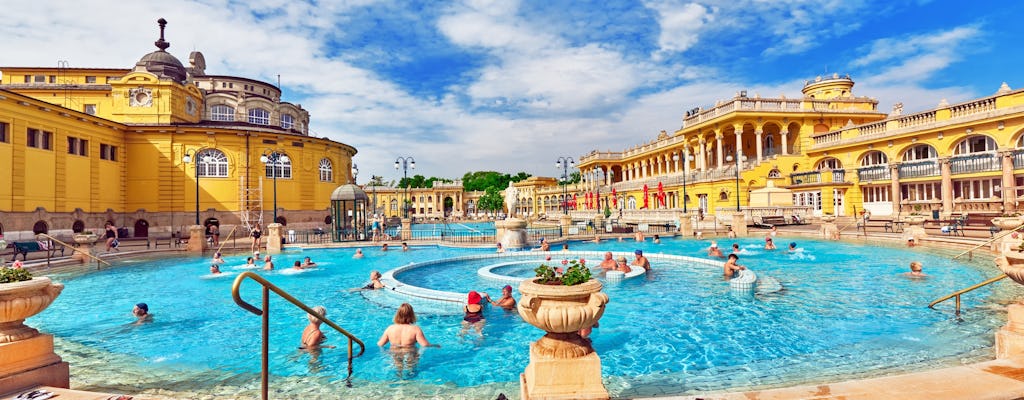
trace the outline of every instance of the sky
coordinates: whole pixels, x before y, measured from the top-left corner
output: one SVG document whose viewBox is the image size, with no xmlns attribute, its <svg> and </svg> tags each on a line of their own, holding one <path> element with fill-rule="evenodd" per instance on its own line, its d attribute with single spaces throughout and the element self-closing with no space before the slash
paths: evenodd
<svg viewBox="0 0 1024 400">
<path fill-rule="evenodd" d="M 943 98 L 953 103 L 993 94 L 1005 80 L 1014 90 L 1022 86 L 1024 1 L 887 0 L 572 1 L 556 0 L 381 1 L 369 0 L 327 1 L 291 0 L 31 1 L 0 0 L 6 22 L 0 25 L 0 66 L 54 66 L 63 59 L 72 67 L 128 68 L 156 47 L 158 17 L 167 19 L 168 50 L 186 65 L 190 51 L 204 53 L 208 74 L 239 76 L 275 83 L 280 75 L 284 101 L 300 104 L 311 113 L 310 134 L 355 146 L 360 184 L 379 174 L 387 180 L 402 178 L 392 165 L 399 156 L 411 156 L 417 165 L 408 173 L 457 179 L 468 171 L 490 170 L 546 176 L 561 175 L 554 162 L 560 157 L 578 158 L 592 151 L 620 151 L 681 128 L 684 111 L 733 97 L 740 89 L 766 97 L 798 98 L 804 82 L 819 75 L 850 74 L 856 83 L 854 95 L 878 98 L 882 112 L 902 101 L 905 114 L 934 108 Z"/>
</svg>

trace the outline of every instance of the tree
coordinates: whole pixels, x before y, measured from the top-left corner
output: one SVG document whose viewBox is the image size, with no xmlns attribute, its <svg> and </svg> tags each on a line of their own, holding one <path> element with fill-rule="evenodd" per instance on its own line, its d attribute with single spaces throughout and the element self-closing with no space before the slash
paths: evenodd
<svg viewBox="0 0 1024 400">
<path fill-rule="evenodd" d="M 493 187 L 491 187 L 486 189 L 485 193 L 478 201 L 478 208 L 482 210 L 493 211 L 501 210 L 503 206 L 504 200 L 499 190 Z"/>
</svg>

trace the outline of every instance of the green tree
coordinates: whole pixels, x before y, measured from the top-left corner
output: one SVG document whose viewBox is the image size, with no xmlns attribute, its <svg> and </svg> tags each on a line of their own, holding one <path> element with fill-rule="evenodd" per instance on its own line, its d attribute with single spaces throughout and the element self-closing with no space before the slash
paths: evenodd
<svg viewBox="0 0 1024 400">
<path fill-rule="evenodd" d="M 478 209 L 486 211 L 497 211 L 502 209 L 504 200 L 498 189 L 492 187 L 486 189 L 485 193 L 478 201 Z"/>
</svg>

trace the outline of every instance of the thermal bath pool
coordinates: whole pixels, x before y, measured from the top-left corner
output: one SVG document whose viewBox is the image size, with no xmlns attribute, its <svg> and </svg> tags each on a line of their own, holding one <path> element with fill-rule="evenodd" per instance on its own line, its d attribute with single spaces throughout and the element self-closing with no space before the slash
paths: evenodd
<svg viewBox="0 0 1024 400">
<path fill-rule="evenodd" d="M 949 308 L 927 309 L 930 300 L 998 274 L 988 260 L 957 264 L 933 251 L 796 239 L 800 252 L 759 250 L 764 241 L 741 238 L 741 264 L 781 282 L 784 291 L 763 295 L 731 291 L 717 267 L 675 260 L 658 260 L 659 253 L 706 258 L 707 241 L 665 240 L 663 244 L 624 242 L 570 245 L 574 251 L 632 251 L 639 248 L 656 260 L 651 276 L 604 285 L 611 299 L 592 342 L 602 359 L 604 382 L 613 396 L 633 397 L 786 386 L 937 368 L 993 358 L 993 332 L 1006 321 L 1003 306 L 1023 293 L 1014 285 L 999 283 L 964 296 L 964 313 L 958 321 Z M 415 247 L 409 252 L 364 248 L 365 259 L 351 259 L 354 248 L 290 251 L 275 257 L 279 271 L 261 274 L 309 305 L 325 305 L 329 317 L 367 343 L 367 354 L 355 360 L 353 377 L 347 381 L 345 340 L 324 326 L 330 348 L 316 361 L 297 349 L 306 319 L 302 312 L 276 297 L 271 300 L 271 387 L 275 397 L 437 397 L 494 398 L 500 392 L 515 398 L 518 394 L 518 375 L 528 363 L 528 344 L 544 334 L 510 313 L 490 307 L 483 337 L 459 336 L 461 316 L 458 307 L 427 300 L 409 299 L 387 291 L 348 292 L 367 283 L 370 270 L 386 270 L 424 261 L 473 255 L 495 255 L 491 258 L 434 263 L 395 275 L 406 284 L 450 292 L 486 291 L 497 298 L 502 284 L 477 276 L 478 268 L 503 261 L 492 250 Z M 57 352 L 71 363 L 75 387 L 189 396 L 256 396 L 258 392 L 260 319 L 233 304 L 229 288 L 245 255 L 228 256 L 224 277 L 209 278 L 207 258 L 142 259 L 119 261 L 113 268 L 55 276 L 67 289 L 48 310 L 27 322 L 58 337 Z M 374 345 L 401 301 L 411 301 L 427 337 L 442 348 L 423 350 L 417 373 L 400 380 L 387 353 Z M 147 301 L 155 322 L 132 326 L 131 305 Z M 279 269 L 307 255 L 321 267 L 301 274 L 289 274 Z M 902 276 L 911 260 L 922 260 L 929 278 L 915 281 Z M 243 299 L 258 304 L 259 286 L 249 281 L 243 288 Z M 562 254 L 552 252 L 553 262 L 560 262 Z M 588 266 L 600 260 L 588 257 Z"/>
</svg>

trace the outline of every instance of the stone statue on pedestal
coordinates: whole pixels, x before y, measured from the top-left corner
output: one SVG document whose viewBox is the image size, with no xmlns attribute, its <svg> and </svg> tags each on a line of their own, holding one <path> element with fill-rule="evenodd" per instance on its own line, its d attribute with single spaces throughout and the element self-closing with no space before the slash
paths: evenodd
<svg viewBox="0 0 1024 400">
<path fill-rule="evenodd" d="M 504 199 L 507 210 L 507 218 L 512 218 L 518 201 L 518 189 L 514 185 L 514 183 L 510 181 L 508 186 L 505 191 L 505 199 Z"/>
</svg>

